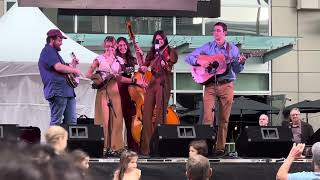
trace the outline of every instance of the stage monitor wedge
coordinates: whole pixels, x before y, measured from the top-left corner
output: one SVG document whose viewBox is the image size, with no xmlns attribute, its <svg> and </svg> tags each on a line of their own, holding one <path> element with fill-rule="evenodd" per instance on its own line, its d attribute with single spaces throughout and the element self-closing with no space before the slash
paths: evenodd
<svg viewBox="0 0 320 180">
<path fill-rule="evenodd" d="M 76 149 L 80 149 L 84 151 L 89 154 L 90 158 L 91 157 L 99 158 L 103 156 L 104 140 L 103 129 L 101 126 L 93 125 L 61 125 L 67 130 L 68 134 L 68 149 L 71 151 Z"/>
<path fill-rule="evenodd" d="M 288 154 L 292 146 L 293 142 L 293 137 L 291 128 L 282 126 L 268 126 L 264 127 L 256 126 L 246 126 L 242 131 L 236 143 L 236 148 L 237 152 L 240 157 L 259 157 L 276 158 L 287 157 Z"/>
<path fill-rule="evenodd" d="M 207 141 L 208 146 L 208 155 L 210 156 L 213 151 L 213 147 L 216 141 L 216 133 L 213 127 L 206 125 L 185 126 L 183 125 L 161 125 L 159 124 L 156 128 L 151 140 L 150 144 L 151 156 L 159 157 L 188 157 L 189 147 L 189 143 L 193 140 L 198 140 L 202 139 Z"/>
</svg>

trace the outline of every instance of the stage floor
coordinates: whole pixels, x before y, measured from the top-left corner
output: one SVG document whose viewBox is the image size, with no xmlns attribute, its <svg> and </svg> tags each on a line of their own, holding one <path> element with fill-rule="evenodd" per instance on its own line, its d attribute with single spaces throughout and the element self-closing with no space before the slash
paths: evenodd
<svg viewBox="0 0 320 180">
<path fill-rule="evenodd" d="M 212 179 L 217 180 L 249 180 L 253 179 L 258 180 L 274 180 L 278 169 L 283 162 L 284 159 L 262 159 L 209 159 L 211 166 L 214 169 Z M 152 158 L 148 159 L 138 159 L 138 166 L 142 173 L 141 179 L 146 180 L 185 180 L 185 165 L 188 159 L 184 158 Z M 101 180 L 112 179 L 113 173 L 117 167 L 119 162 L 119 158 L 112 158 L 108 159 L 90 159 L 90 173 L 93 179 Z M 312 171 L 311 159 L 301 159 L 294 162 L 290 172 L 307 171 Z"/>
</svg>

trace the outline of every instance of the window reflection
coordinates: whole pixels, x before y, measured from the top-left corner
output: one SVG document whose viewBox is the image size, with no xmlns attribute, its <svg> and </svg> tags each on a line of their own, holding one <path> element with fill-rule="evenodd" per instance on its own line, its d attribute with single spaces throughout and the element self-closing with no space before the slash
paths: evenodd
<svg viewBox="0 0 320 180">
<path fill-rule="evenodd" d="M 177 93 L 176 97 L 177 99 L 176 107 L 176 111 L 178 114 L 179 115 L 181 124 L 186 124 L 190 125 L 191 124 L 195 124 L 199 123 L 199 119 L 203 116 L 201 115 L 203 110 L 202 105 L 202 93 Z"/>
<path fill-rule="evenodd" d="M 155 31 L 159 30 L 163 30 L 168 34 L 172 34 L 173 32 L 173 18 L 159 17 L 127 17 L 121 16 L 123 17 L 117 16 L 108 16 L 108 33 L 127 33 L 126 24 L 126 22 L 130 20 L 132 24 L 133 30 L 136 34 L 146 34 L 153 35 Z"/>
<path fill-rule="evenodd" d="M 205 35 L 211 35 L 213 26 L 216 22 L 221 21 L 225 22 L 228 26 L 228 35 L 240 36 L 243 35 L 268 35 L 269 28 L 268 27 L 269 20 L 268 9 L 267 7 L 262 8 L 256 7 L 221 7 L 222 14 L 220 18 L 205 18 Z M 235 12 L 241 12 L 240 16 L 235 15 Z"/>
<path fill-rule="evenodd" d="M 104 16 L 78 16 L 78 33 L 103 33 L 104 31 Z"/>
<path fill-rule="evenodd" d="M 177 17 L 176 20 L 176 34 L 179 35 L 202 35 L 202 18 L 187 18 Z"/>
<path fill-rule="evenodd" d="M 191 73 L 177 73 L 177 78 L 176 76 L 177 81 L 176 79 L 177 90 L 202 90 L 202 85 L 200 85 L 194 82 L 194 80 L 192 78 Z"/>
<path fill-rule="evenodd" d="M 74 25 L 75 27 L 74 20 L 74 16 L 64 15 L 59 15 L 58 18 L 58 26 L 60 29 L 61 30 L 66 33 L 70 33 L 74 32 Z"/>
</svg>

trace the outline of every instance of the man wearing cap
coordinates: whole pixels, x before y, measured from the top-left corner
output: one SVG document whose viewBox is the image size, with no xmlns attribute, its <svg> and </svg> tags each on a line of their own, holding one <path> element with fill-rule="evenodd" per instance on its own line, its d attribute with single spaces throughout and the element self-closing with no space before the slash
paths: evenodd
<svg viewBox="0 0 320 180">
<path fill-rule="evenodd" d="M 312 160 L 313 172 L 304 172 L 306 171 L 293 173 L 288 173 L 292 164 L 295 159 L 300 158 L 305 146 L 304 144 L 296 144 L 295 142 L 287 158 L 278 170 L 276 178 L 278 180 L 319 180 L 320 178 L 320 142 L 316 142 L 312 147 Z"/>
<path fill-rule="evenodd" d="M 68 85 L 66 78 L 66 73 L 72 73 L 76 75 L 80 75 L 80 70 L 71 67 L 67 65 L 59 54 L 59 51 L 61 51 L 62 40 L 67 38 L 62 35 L 61 31 L 57 29 L 52 29 L 47 32 L 46 44 L 44 48 L 42 49 L 38 63 L 38 67 L 40 72 L 41 78 L 44 85 L 44 95 L 46 99 L 49 103 L 51 114 L 50 126 L 53 125 L 58 125 L 62 123 L 62 116 L 66 124 L 76 124 L 77 120 L 76 113 L 76 106 L 75 93 L 73 88 Z"/>
<path fill-rule="evenodd" d="M 226 155 L 225 146 L 227 135 L 229 119 L 230 116 L 234 93 L 234 82 L 237 78 L 237 74 L 243 70 L 244 66 L 245 57 L 239 55 L 239 49 L 234 45 L 226 41 L 227 29 L 227 25 L 222 22 L 217 22 L 213 27 L 213 32 L 214 40 L 205 44 L 202 46 L 196 49 L 185 57 L 185 61 L 189 64 L 193 66 L 201 66 L 207 70 L 208 72 L 220 66 L 216 61 L 215 68 L 211 68 L 214 63 L 209 64 L 209 61 L 204 61 L 200 55 L 205 55 L 210 56 L 222 54 L 225 58 L 225 63 L 227 67 L 225 73 L 216 75 L 214 70 L 212 74 L 211 72 L 212 77 L 204 83 L 205 87 L 203 98 L 204 114 L 202 120 L 204 124 L 213 125 L 214 120 L 215 100 L 219 101 L 220 108 L 219 117 L 218 133 L 216 145 L 216 149 L 215 156 L 222 156 Z"/>
</svg>

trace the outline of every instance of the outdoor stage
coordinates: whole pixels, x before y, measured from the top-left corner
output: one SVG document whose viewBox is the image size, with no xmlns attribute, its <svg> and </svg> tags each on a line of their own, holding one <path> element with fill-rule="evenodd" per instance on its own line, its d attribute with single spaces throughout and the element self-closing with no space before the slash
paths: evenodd
<svg viewBox="0 0 320 180">
<path fill-rule="evenodd" d="M 250 179 L 259 180 L 274 180 L 278 169 L 282 163 L 284 159 L 264 159 L 210 159 L 211 167 L 214 169 L 212 179 L 217 180 L 252 180 Z M 138 164 L 138 168 L 142 170 L 142 175 L 141 179 L 146 180 L 186 180 L 185 171 L 185 167 L 187 160 L 186 158 L 165 158 L 159 159 L 151 158 L 149 159 L 139 159 Z M 99 180 L 107 180 L 112 179 L 113 173 L 117 167 L 120 160 L 115 158 L 113 159 L 90 159 L 90 172 L 93 178 Z M 311 159 L 300 159 L 302 160 L 295 161 L 292 166 L 290 172 L 307 171 L 311 171 Z"/>
</svg>

